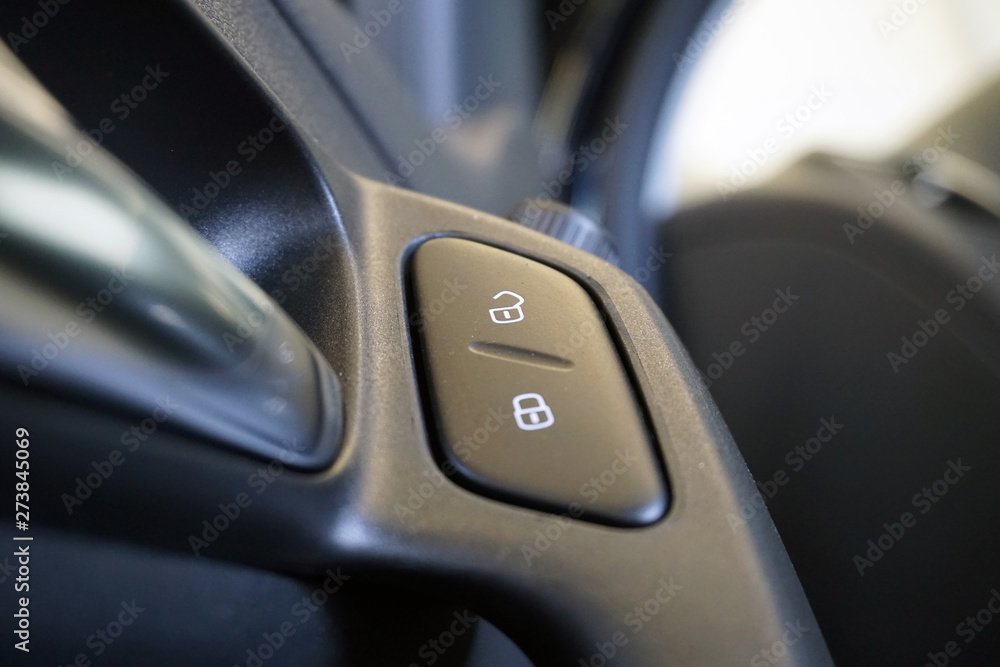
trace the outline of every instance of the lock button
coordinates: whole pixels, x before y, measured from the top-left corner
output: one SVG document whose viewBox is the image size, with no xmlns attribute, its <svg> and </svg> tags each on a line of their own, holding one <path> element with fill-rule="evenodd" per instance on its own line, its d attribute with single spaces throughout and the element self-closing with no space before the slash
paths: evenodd
<svg viewBox="0 0 1000 667">
<path fill-rule="evenodd" d="M 555 420 L 551 409 L 540 394 L 534 393 L 525 393 L 514 397 L 513 401 L 515 421 L 521 430 L 530 431 L 546 428 L 553 425 Z M 533 407 L 525 407 L 525 402 L 534 404 Z"/>
<path fill-rule="evenodd" d="M 424 361 L 432 440 L 444 470 L 454 472 L 453 480 L 484 495 L 532 508 L 619 526 L 645 525 L 663 517 L 668 501 L 663 470 L 649 434 L 641 405 L 625 371 L 602 314 L 582 287 L 563 273 L 526 258 L 477 243 L 456 239 L 434 239 L 423 244 L 415 253 L 411 268 L 416 304 L 408 320 Z"/>
</svg>

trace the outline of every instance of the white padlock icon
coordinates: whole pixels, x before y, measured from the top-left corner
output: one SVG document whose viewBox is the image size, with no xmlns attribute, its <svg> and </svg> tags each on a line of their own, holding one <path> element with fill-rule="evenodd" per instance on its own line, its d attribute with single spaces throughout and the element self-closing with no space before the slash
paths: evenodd
<svg viewBox="0 0 1000 667">
<path fill-rule="evenodd" d="M 524 314 L 521 306 L 524 302 L 524 298 L 518 294 L 505 290 L 496 294 L 492 299 L 495 300 L 502 296 L 507 295 L 514 297 L 517 301 L 513 305 L 509 306 L 490 309 L 489 311 L 492 321 L 498 324 L 505 324 L 518 322 L 524 319 Z"/>
<path fill-rule="evenodd" d="M 513 401 L 514 415 L 518 427 L 526 431 L 532 431 L 546 428 L 554 424 L 554 416 L 550 406 L 548 406 L 543 397 L 537 393 L 524 393 L 514 397 Z M 529 405 L 525 406 L 526 401 Z"/>
</svg>

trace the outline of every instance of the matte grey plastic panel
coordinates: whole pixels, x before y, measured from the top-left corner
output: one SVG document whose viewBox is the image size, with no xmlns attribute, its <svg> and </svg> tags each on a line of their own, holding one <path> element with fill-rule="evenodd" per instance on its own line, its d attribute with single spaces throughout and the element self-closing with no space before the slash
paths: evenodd
<svg viewBox="0 0 1000 667">
<path fill-rule="evenodd" d="M 831 659 L 791 564 L 769 518 L 733 528 L 727 520 L 756 491 L 745 465 L 679 340 L 643 287 L 607 263 L 557 241 L 486 214 L 356 177 L 331 161 L 339 142 L 313 125 L 311 134 L 297 117 L 320 118 L 327 111 L 319 97 L 300 100 L 294 114 L 280 96 L 280 75 L 270 72 L 268 99 L 333 195 L 326 229 L 305 229 L 295 241 L 306 256 L 332 237 L 339 252 L 314 272 L 310 284 L 298 293 L 324 315 L 303 327 L 340 377 L 345 413 L 343 448 L 332 468 L 312 473 L 290 470 L 277 459 L 264 464 L 207 444 L 198 432 L 157 431 L 80 507 L 68 515 L 61 496 L 93 467 L 119 450 L 121 435 L 133 425 L 133 416 L 106 412 L 59 395 L 37 393 L 16 382 L 0 383 L 0 432 L 32 424 L 32 467 L 46 472 L 33 478 L 33 507 L 47 524 L 150 544 L 187 553 L 319 577 L 330 568 L 358 580 L 373 577 L 470 604 L 510 635 L 538 665 L 598 664 L 612 658 L 617 665 L 731 665 L 763 661 L 787 665 L 828 665 Z M 586 287 L 618 341 L 623 364 L 645 402 L 651 438 L 671 477 L 672 507 L 665 519 L 643 528 L 616 528 L 523 508 L 481 496 L 438 476 L 428 437 L 405 298 L 405 267 L 418 244 L 440 235 L 465 237 L 552 265 Z M 211 537 L 203 528 L 227 505 L 249 491 L 253 500 L 225 530 Z M 266 241 L 246 233 L 229 239 L 235 255 Z M 268 56 L 242 50 L 247 77 L 263 87 L 251 70 Z M 122 171 L 115 177 L 142 192 L 142 187 Z M 775 645 L 784 649 L 780 658 L 769 653 Z"/>
</svg>

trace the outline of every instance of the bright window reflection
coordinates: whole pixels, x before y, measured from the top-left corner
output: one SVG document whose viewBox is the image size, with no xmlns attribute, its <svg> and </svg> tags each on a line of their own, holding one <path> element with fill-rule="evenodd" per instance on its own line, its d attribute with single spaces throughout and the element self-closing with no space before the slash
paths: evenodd
<svg viewBox="0 0 1000 667">
<path fill-rule="evenodd" d="M 728 23 L 703 22 L 702 46 L 694 45 L 690 53 L 700 55 L 685 86 L 673 92 L 680 104 L 667 106 L 651 158 L 642 203 L 654 220 L 662 220 L 677 207 L 718 196 L 724 185 L 742 181 L 734 170 L 754 171 L 743 188 L 760 183 L 811 151 L 820 150 L 863 159 L 877 158 L 898 150 L 922 130 L 1000 74 L 1000 1 L 988 0 L 734 0 Z M 753 158 L 755 169 L 744 163 Z"/>
</svg>

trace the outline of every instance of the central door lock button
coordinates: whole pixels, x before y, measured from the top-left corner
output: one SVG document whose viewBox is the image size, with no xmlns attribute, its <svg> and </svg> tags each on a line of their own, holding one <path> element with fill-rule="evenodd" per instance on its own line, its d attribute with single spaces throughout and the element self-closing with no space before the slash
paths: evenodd
<svg viewBox="0 0 1000 667">
<path fill-rule="evenodd" d="M 535 509 L 572 515 L 611 525 L 636 526 L 652 523 L 664 515 L 668 502 L 665 479 L 636 396 L 599 311 L 585 290 L 565 274 L 527 258 L 471 241 L 445 238 L 425 242 L 415 253 L 411 270 L 417 310 L 411 319 L 425 364 L 433 425 L 445 469 L 455 469 L 455 481 L 485 495 Z"/>
<path fill-rule="evenodd" d="M 490 309 L 490 314 L 493 321 L 498 324 L 507 324 L 514 323 L 524 320 L 524 315 L 520 305 L 524 302 L 524 298 L 517 294 L 509 291 L 504 290 L 495 295 L 493 298 L 495 300 L 506 295 L 517 300 L 512 306 Z"/>
<path fill-rule="evenodd" d="M 544 398 L 536 393 L 524 393 L 513 398 L 514 412 L 514 417 L 519 428 L 526 431 L 531 431 L 549 427 L 555 423 L 551 408 L 545 402 Z M 534 402 L 534 407 L 524 408 L 523 401 Z M 544 418 L 539 418 L 539 413 L 544 414 Z"/>
</svg>

